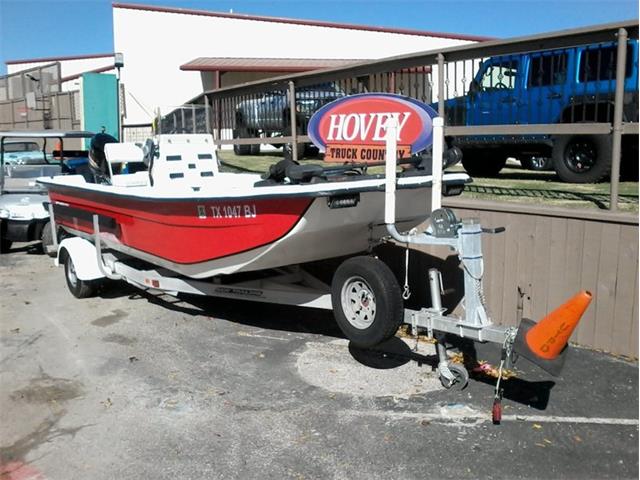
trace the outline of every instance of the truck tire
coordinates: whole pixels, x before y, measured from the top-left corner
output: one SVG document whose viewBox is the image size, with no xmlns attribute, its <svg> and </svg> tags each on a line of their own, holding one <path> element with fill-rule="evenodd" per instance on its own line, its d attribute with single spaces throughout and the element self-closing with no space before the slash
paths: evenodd
<svg viewBox="0 0 640 480">
<path fill-rule="evenodd" d="M 637 182 L 639 178 L 639 170 L 640 164 L 638 161 L 639 156 L 638 151 L 638 135 L 630 135 L 628 134 L 623 136 L 622 141 L 621 175 L 621 180 L 626 181 Z"/>
<path fill-rule="evenodd" d="M 356 346 L 366 348 L 374 346 L 392 337 L 403 322 L 403 303 L 401 289 L 394 275 L 386 264 L 375 258 L 364 256 L 349 258 L 339 266 L 333 277 L 331 289 L 332 304 L 335 318 L 338 325 L 347 338 Z"/>
<path fill-rule="evenodd" d="M 505 153 L 499 149 L 464 149 L 462 157 L 462 164 L 467 173 L 473 177 L 496 177 L 505 165 L 507 158 Z"/>
<path fill-rule="evenodd" d="M 233 144 L 233 150 L 235 155 L 239 156 L 250 155 L 250 145 L 245 145 Z M 243 138 L 247 137 L 242 135 L 242 130 L 238 129 L 234 129 L 233 134 L 233 138 L 236 139 Z"/>
<path fill-rule="evenodd" d="M 250 145 L 244 145 L 234 144 L 233 146 L 234 154 L 239 156 L 250 155 L 258 155 L 260 152 L 260 144 Z M 233 131 L 233 139 L 243 139 L 256 138 L 255 132 L 242 125 L 236 127 Z"/>
<path fill-rule="evenodd" d="M 562 181 L 569 183 L 596 183 L 610 175 L 612 150 L 611 137 L 607 135 L 567 135 L 554 137 L 552 155 L 555 171 Z"/>
</svg>

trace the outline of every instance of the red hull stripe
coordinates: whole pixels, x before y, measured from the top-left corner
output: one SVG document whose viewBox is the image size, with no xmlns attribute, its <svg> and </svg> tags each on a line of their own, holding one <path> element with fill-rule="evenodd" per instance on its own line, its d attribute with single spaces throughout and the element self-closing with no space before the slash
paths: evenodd
<svg viewBox="0 0 640 480">
<path fill-rule="evenodd" d="M 125 199 L 103 195 L 98 192 L 74 191 L 73 196 L 60 193 L 51 188 L 50 195 L 54 208 L 62 214 L 55 219 L 62 225 L 87 233 L 93 233 L 93 226 L 87 219 L 94 213 L 99 213 L 102 225 L 106 216 L 116 222 L 112 231 L 123 244 L 140 251 L 180 264 L 195 264 L 245 252 L 274 242 L 283 237 L 294 228 L 315 199 L 306 197 L 276 199 L 278 198 L 229 201 L 222 201 L 197 199 L 179 202 L 173 201 L 137 201 L 129 197 Z"/>
</svg>

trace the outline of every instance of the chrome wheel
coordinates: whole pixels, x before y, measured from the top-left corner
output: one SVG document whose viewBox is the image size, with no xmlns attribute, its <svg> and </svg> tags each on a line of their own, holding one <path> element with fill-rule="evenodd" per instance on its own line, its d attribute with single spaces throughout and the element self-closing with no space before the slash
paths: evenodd
<svg viewBox="0 0 640 480">
<path fill-rule="evenodd" d="M 69 282 L 72 287 L 77 288 L 78 284 L 78 280 L 74 265 L 70 258 L 69 257 L 67 272 L 67 278 Z"/>
<path fill-rule="evenodd" d="M 371 326 L 375 319 L 376 311 L 376 300 L 370 285 L 361 277 L 355 276 L 348 279 L 343 285 L 341 292 L 341 303 L 342 309 L 346 318 L 352 326 L 358 329 L 363 330 Z"/>
</svg>

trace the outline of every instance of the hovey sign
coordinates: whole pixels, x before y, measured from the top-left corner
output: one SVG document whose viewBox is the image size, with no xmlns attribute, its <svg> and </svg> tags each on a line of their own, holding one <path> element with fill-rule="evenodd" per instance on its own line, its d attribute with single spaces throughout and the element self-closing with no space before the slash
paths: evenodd
<svg viewBox="0 0 640 480">
<path fill-rule="evenodd" d="M 308 134 L 313 143 L 325 154 L 325 161 L 340 162 L 379 162 L 385 160 L 385 125 L 390 118 L 395 118 L 397 125 L 397 148 L 399 158 L 405 158 L 426 148 L 432 143 L 432 119 L 438 114 L 429 106 L 410 98 L 392 94 L 374 93 L 354 95 L 339 99 L 324 106 L 313 115 L 308 126 Z"/>
</svg>

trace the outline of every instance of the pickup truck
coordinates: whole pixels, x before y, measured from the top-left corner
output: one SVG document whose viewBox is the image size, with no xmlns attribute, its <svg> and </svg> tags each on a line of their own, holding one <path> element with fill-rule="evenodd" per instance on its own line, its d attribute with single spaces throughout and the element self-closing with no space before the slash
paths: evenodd
<svg viewBox="0 0 640 480">
<path fill-rule="evenodd" d="M 283 136 L 291 135 L 291 114 L 289 98 L 286 91 L 268 93 L 257 98 L 248 99 L 235 106 L 235 124 L 233 132 L 233 138 L 249 138 Z M 309 120 L 315 111 L 328 103 L 346 95 L 333 83 L 329 82 L 318 85 L 296 89 L 296 134 L 301 135 L 306 135 L 306 130 Z M 234 154 L 239 155 L 257 155 L 260 151 L 260 144 L 250 145 L 242 145 L 234 144 Z M 299 143 L 297 147 L 300 158 L 311 153 L 315 148 L 310 144 Z M 290 157 L 292 145 L 284 145 L 284 155 Z"/>
<path fill-rule="evenodd" d="M 446 124 L 452 126 L 465 126 L 602 122 L 611 122 L 613 118 L 617 43 L 610 42 L 585 46 L 523 54 L 492 57 L 482 62 L 466 95 L 450 99 L 445 102 Z M 503 168 L 508 157 L 518 158 L 525 167 L 552 167 L 562 181 L 574 183 L 589 183 L 601 181 L 610 175 L 612 151 L 610 135 L 577 135 L 483 135 L 451 137 L 447 139 L 450 145 L 458 146 L 463 152 L 462 164 L 471 176 L 495 176 Z M 627 44 L 624 90 L 623 122 L 638 122 L 638 39 L 632 39 Z M 623 135 L 622 152 L 622 172 L 637 177 L 638 159 L 638 135 Z"/>
</svg>

